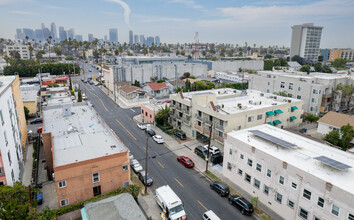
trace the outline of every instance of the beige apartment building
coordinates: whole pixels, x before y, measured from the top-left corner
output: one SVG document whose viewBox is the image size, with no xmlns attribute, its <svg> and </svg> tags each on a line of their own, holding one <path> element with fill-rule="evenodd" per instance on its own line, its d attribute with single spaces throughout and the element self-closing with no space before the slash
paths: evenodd
<svg viewBox="0 0 354 220">
<path fill-rule="evenodd" d="M 173 101 L 170 104 L 171 109 L 170 122 L 174 127 L 183 130 L 189 138 L 204 140 L 209 139 L 210 131 L 210 127 L 213 127 L 212 138 L 212 144 L 217 146 L 223 148 L 224 138 L 225 134 L 233 130 L 239 130 L 263 124 L 270 124 L 277 127 L 283 128 L 296 126 L 302 122 L 303 106 L 303 101 L 291 98 L 284 97 L 252 90 L 243 91 L 226 88 L 213 90 L 185 93 L 171 94 L 169 98 Z"/>
<path fill-rule="evenodd" d="M 43 143 L 46 161 L 49 174 L 54 177 L 59 206 L 61 207 L 79 202 L 90 198 L 94 196 L 107 193 L 117 189 L 119 187 L 125 187 L 129 185 L 130 181 L 129 155 L 128 150 L 115 134 L 97 114 L 89 102 L 61 105 L 45 106 L 43 112 Z"/>
<path fill-rule="evenodd" d="M 262 204 L 277 213 L 282 219 L 291 220 L 354 220 L 354 189 L 353 185 L 354 175 L 354 155 L 281 129 L 266 124 L 254 127 L 228 133 L 225 141 L 223 175 L 249 193 L 249 197 L 257 197 Z"/>
</svg>

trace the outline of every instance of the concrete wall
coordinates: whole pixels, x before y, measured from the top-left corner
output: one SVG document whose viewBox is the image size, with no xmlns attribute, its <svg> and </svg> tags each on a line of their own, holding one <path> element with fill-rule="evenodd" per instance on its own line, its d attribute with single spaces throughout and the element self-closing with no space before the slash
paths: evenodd
<svg viewBox="0 0 354 220">
<path fill-rule="evenodd" d="M 128 151 L 125 152 L 85 161 L 58 167 L 54 167 L 55 177 L 55 181 L 59 206 L 61 200 L 68 199 L 70 205 L 93 197 L 93 187 L 97 186 L 101 186 L 101 195 L 117 189 L 119 187 L 123 187 L 125 183 L 130 183 L 130 169 Z M 94 184 L 92 174 L 99 172 L 100 181 Z M 62 188 L 59 188 L 59 182 L 66 180 L 66 187 Z M 127 166 L 128 170 L 123 172 L 122 166 Z"/>
<path fill-rule="evenodd" d="M 36 101 L 24 102 L 23 101 L 23 105 L 29 110 L 29 115 L 36 114 L 37 114 L 37 99 Z"/>
<path fill-rule="evenodd" d="M 262 60 L 236 60 L 234 61 L 212 61 L 212 69 L 217 72 L 220 71 L 220 72 L 227 71 L 232 71 L 236 72 L 239 71 L 239 68 L 245 69 L 256 70 L 263 70 L 264 66 L 264 61 Z"/>
<path fill-rule="evenodd" d="M 334 127 L 324 123 L 318 122 L 317 132 L 321 134 L 325 135 L 332 131 Z M 339 130 L 341 128 L 335 128 Z M 333 128 L 330 128 L 331 127 Z"/>
<path fill-rule="evenodd" d="M 314 219 L 314 215 L 320 219 L 348 219 L 348 213 L 354 214 L 353 203 L 354 196 L 336 186 L 332 186 L 331 190 L 326 190 L 326 181 L 318 178 L 309 173 L 299 169 L 291 164 L 287 164 L 287 168 L 283 168 L 283 161 L 263 151 L 257 149 L 257 146 L 253 146 L 232 137 L 227 136 L 225 143 L 225 147 L 223 171 L 223 175 L 230 180 L 249 193 L 253 197 L 258 197 L 259 201 L 285 219 L 304 219 L 299 216 L 300 207 L 308 211 L 308 219 Z M 334 216 L 331 212 L 332 204 L 340 207 L 340 213 L 338 217 Z M 311 191 L 311 200 L 306 199 L 302 196 L 304 189 Z M 318 207 L 317 202 L 319 196 L 325 199 L 325 203 L 324 208 Z M 282 194 L 282 202 L 275 201 L 276 193 Z M 245 173 L 251 176 L 251 183 L 245 181 Z M 254 186 L 255 179 L 260 180 L 260 189 Z M 269 186 L 269 195 L 264 194 L 264 185 Z M 294 208 L 288 207 L 288 200 L 294 201 Z M 285 180 L 283 185 L 279 183 L 279 176 L 283 176 Z M 256 163 L 262 165 L 261 171 L 256 170 Z M 252 168 L 246 163 L 250 158 L 253 162 Z M 272 171 L 271 177 L 267 177 L 267 168 Z M 292 183 L 297 183 L 297 189 L 292 188 Z M 231 163 L 231 170 L 227 167 L 227 162 Z M 242 170 L 242 175 L 238 174 L 238 169 Z M 244 159 L 239 156 L 242 154 Z M 254 147 L 254 152 L 251 148 Z M 301 163 L 300 156 L 299 163 Z"/>
<path fill-rule="evenodd" d="M 50 133 L 43 133 L 42 136 L 43 142 L 43 146 L 45 158 L 46 160 L 47 168 L 50 173 L 54 172 L 53 165 L 53 154 L 52 150 L 53 146 L 52 139 L 52 134 Z M 44 131 L 44 128 L 43 129 Z"/>
</svg>

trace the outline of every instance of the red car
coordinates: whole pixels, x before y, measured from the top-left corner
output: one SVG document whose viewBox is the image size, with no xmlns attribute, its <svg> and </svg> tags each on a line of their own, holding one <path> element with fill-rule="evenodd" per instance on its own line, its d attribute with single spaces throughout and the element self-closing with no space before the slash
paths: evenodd
<svg viewBox="0 0 354 220">
<path fill-rule="evenodd" d="M 181 163 L 186 167 L 188 168 L 192 168 L 194 167 L 194 163 L 190 158 L 183 156 L 179 156 L 178 158 L 177 156 L 177 161 Z"/>
<path fill-rule="evenodd" d="M 40 127 L 37 129 L 37 133 L 42 133 L 42 127 Z"/>
</svg>

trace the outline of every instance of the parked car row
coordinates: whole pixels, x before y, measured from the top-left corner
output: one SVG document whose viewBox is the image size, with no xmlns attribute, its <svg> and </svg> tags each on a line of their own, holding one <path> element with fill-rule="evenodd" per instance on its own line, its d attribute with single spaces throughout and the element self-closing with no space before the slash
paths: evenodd
<svg viewBox="0 0 354 220">
<path fill-rule="evenodd" d="M 146 131 L 152 138 L 156 143 L 160 144 L 164 143 L 164 139 L 161 137 L 163 136 L 157 135 L 156 134 L 152 129 L 150 129 Z M 147 128 L 147 124 L 138 123 L 137 126 L 138 128 L 142 130 L 146 130 Z"/>
<path fill-rule="evenodd" d="M 151 176 L 147 173 L 147 181 L 145 181 L 145 177 L 146 173 L 145 171 L 138 161 L 139 160 L 134 159 L 134 158 L 133 154 L 129 151 L 129 153 L 130 165 L 134 172 L 137 173 L 139 179 L 144 185 L 151 186 L 153 184 L 153 180 Z"/>
</svg>

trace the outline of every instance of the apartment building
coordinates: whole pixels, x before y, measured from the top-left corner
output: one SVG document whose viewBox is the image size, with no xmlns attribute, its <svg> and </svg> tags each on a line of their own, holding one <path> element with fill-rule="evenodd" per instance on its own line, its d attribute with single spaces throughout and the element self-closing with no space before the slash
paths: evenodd
<svg viewBox="0 0 354 220">
<path fill-rule="evenodd" d="M 337 49 L 331 49 L 329 53 L 329 61 L 333 61 L 338 58 L 342 58 L 347 60 L 348 61 L 354 61 L 354 49 L 346 48 L 348 49 L 339 49 L 335 48 Z"/>
<path fill-rule="evenodd" d="M 354 189 L 352 185 L 354 177 L 354 155 L 320 143 L 273 126 L 264 125 L 228 133 L 225 142 L 223 175 L 247 192 L 253 197 L 257 197 L 260 202 L 275 212 L 284 219 L 299 219 L 312 220 L 333 219 L 350 220 L 354 219 Z"/>
<path fill-rule="evenodd" d="M 24 157 L 22 137 L 26 137 L 24 144 L 26 144 L 27 134 L 26 122 L 21 121 L 19 115 L 21 111 L 24 117 L 24 111 L 23 106 L 19 110 L 18 106 L 22 103 L 21 98 L 19 102 L 16 97 L 21 97 L 16 88 L 20 86 L 15 82 L 19 81 L 18 76 L 8 76 L 6 77 L 0 77 L 0 185 L 8 185 L 12 186 L 16 181 L 21 181 Z M 25 126 L 25 131 L 23 134 L 21 125 Z"/>
<path fill-rule="evenodd" d="M 130 178 L 129 157 L 128 150 L 115 134 L 97 114 L 89 102 L 64 105 L 46 106 L 43 110 L 43 141 L 44 151 L 49 173 L 53 175 L 55 181 L 58 200 L 60 207 L 79 202 L 100 194 L 104 194 L 112 191 L 120 187 L 125 187 L 129 185 Z"/>
<path fill-rule="evenodd" d="M 277 72 L 267 71 L 258 71 L 257 74 L 249 74 L 249 88 L 258 90 L 269 93 L 274 93 L 285 92 L 294 98 L 304 100 L 304 112 L 311 114 L 318 115 L 325 112 L 332 111 L 338 111 L 341 107 L 341 101 L 342 97 L 341 92 L 336 90 L 337 85 L 341 83 L 344 85 L 349 83 L 349 77 L 346 75 L 341 75 L 321 73 L 311 73 L 309 74 L 301 72 L 285 72 L 281 71 Z"/>
<path fill-rule="evenodd" d="M 296 126 L 302 121 L 301 117 L 303 113 L 303 101 L 291 98 L 287 98 L 252 90 L 243 91 L 226 88 L 220 89 L 185 93 L 171 94 L 169 98 L 173 101 L 170 104 L 171 109 L 170 122 L 174 127 L 183 130 L 188 137 L 203 140 L 207 140 L 210 134 L 210 127 L 212 126 L 214 130 L 212 134 L 212 144 L 223 148 L 224 139 L 225 133 L 235 130 L 239 130 L 267 123 L 277 127 L 283 128 Z"/>
<path fill-rule="evenodd" d="M 11 51 L 15 51 L 19 52 L 21 60 L 22 59 L 30 59 L 30 54 L 29 47 L 28 45 L 16 44 L 14 45 L 5 45 L 5 50 L 6 54 L 8 57 L 12 57 L 10 53 Z"/>
<path fill-rule="evenodd" d="M 244 75 L 243 73 L 233 72 L 216 72 L 215 74 L 215 78 L 220 80 L 220 83 L 224 82 L 239 83 L 247 83 L 248 76 Z"/>
</svg>

